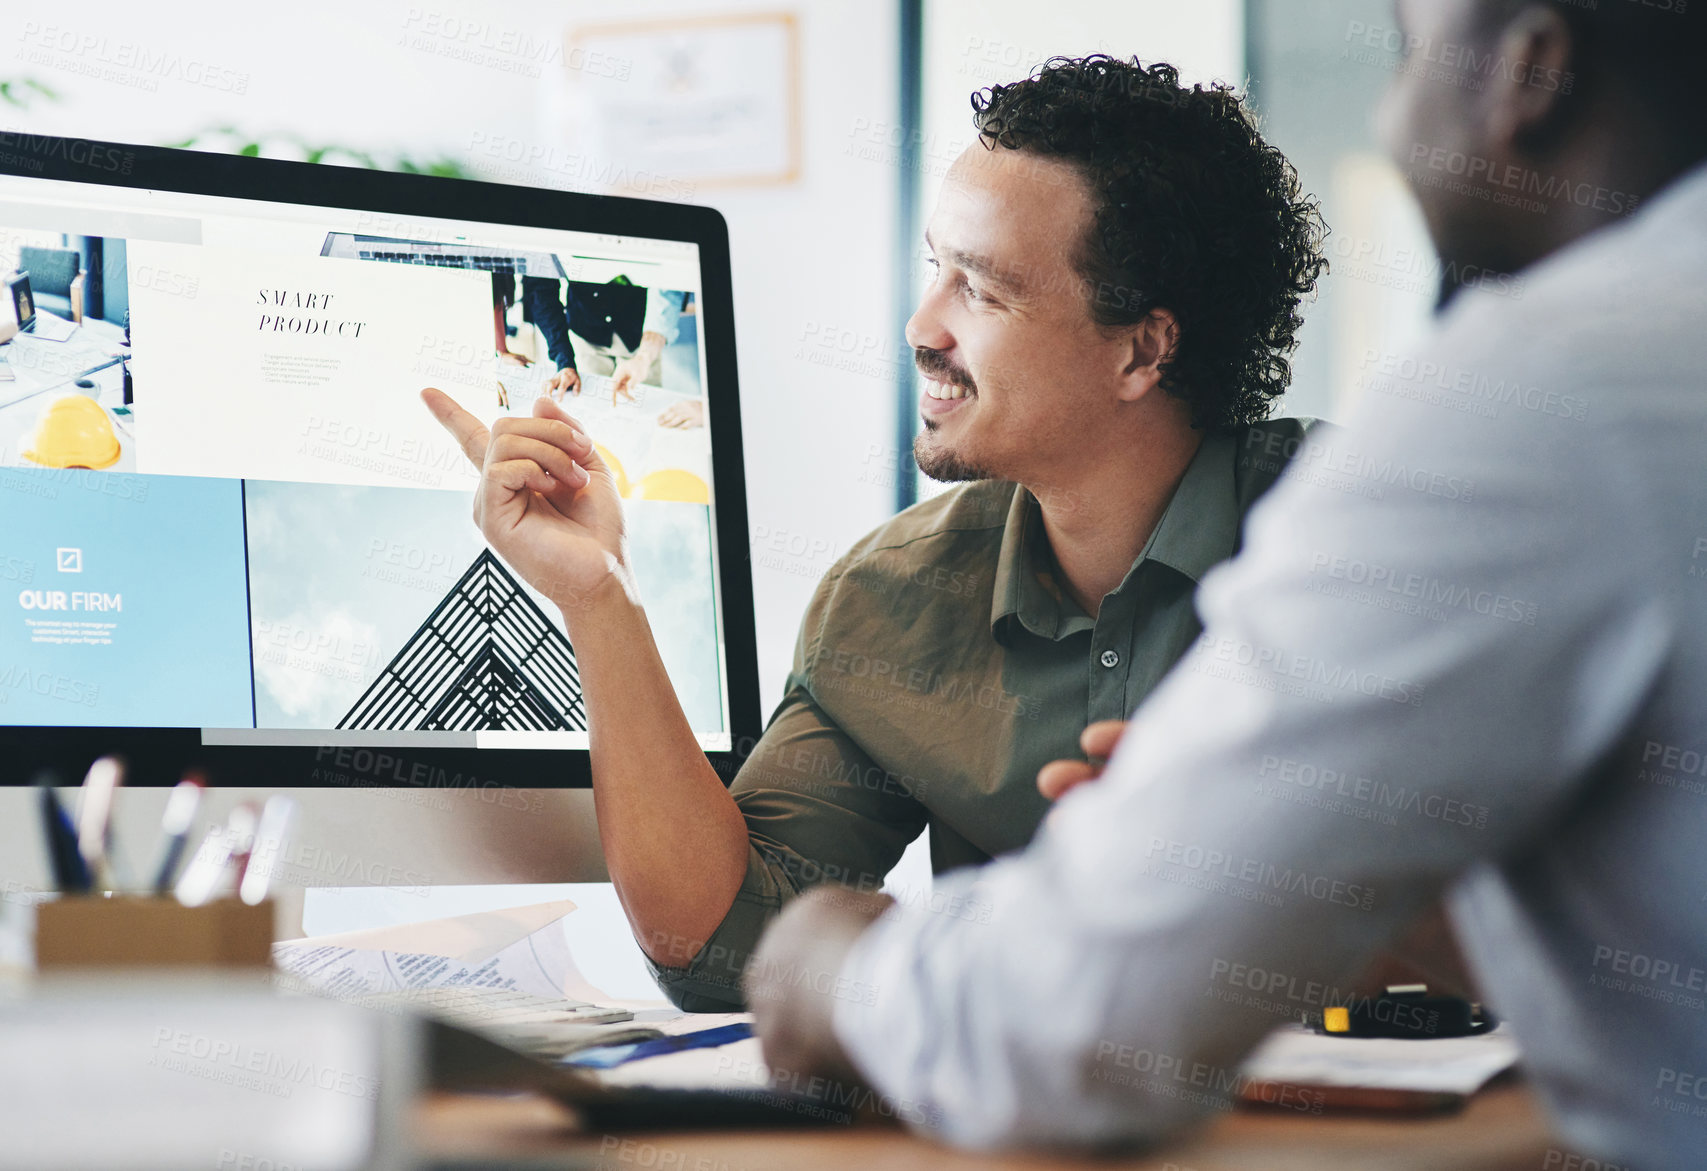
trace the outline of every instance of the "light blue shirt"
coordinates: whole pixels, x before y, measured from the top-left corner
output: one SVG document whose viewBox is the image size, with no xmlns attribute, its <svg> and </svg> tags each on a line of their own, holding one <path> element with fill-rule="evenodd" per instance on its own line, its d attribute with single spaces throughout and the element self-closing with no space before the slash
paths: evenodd
<svg viewBox="0 0 1707 1171">
<path fill-rule="evenodd" d="M 1578 1155 L 1651 1169 L 1707 1162 L 1707 171 L 1695 171 L 1623 224 L 1599 232 L 1532 268 L 1511 295 L 1467 291 L 1415 355 L 1371 355 L 1367 388 L 1345 431 L 1306 437 L 1296 463 L 1251 514 L 1244 553 L 1207 577 L 1199 596 L 1206 632 L 1139 712 L 1103 779 L 1068 796 L 1029 850 L 949 880 L 945 898 L 990 908 L 976 919 L 913 907 L 887 916 L 858 942 L 841 975 L 877 996 L 836 1005 L 836 1034 L 877 1089 L 941 1119 L 947 1137 L 962 1144 L 1089 1143 L 1154 1139 L 1200 1117 L 1238 1089 L 1238 1064 L 1271 1027 L 1335 998 L 1373 953 L 1443 891 L 1491 1005 L 1515 1028 L 1532 1081 Z"/>
</svg>

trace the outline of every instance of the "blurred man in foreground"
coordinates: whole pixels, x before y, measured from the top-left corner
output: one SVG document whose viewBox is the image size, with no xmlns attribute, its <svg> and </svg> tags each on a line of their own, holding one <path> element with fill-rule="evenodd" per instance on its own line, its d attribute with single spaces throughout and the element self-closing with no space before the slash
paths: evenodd
<svg viewBox="0 0 1707 1171">
<path fill-rule="evenodd" d="M 1393 157 L 1407 172 L 1448 272 L 1524 272 L 1526 282 L 1444 292 L 1438 331 L 1418 354 L 1393 356 L 1342 434 L 1312 437 L 1279 485 L 1252 513 L 1243 554 L 1209 576 L 1199 595 L 1207 631 L 1137 714 L 1104 776 L 1071 792 L 1029 851 L 939 884 L 939 898 L 992 906 L 985 923 L 840 893 L 803 896 L 762 942 L 749 986 L 772 1067 L 862 1078 L 965 1144 L 1098 1144 L 1154 1140 L 1199 1117 L 1238 1090 L 1238 1063 L 1285 1013 L 1234 986 L 1233 971 L 1262 970 L 1294 990 L 1339 988 L 1417 909 L 1444 891 L 1483 986 L 1522 1040 L 1529 1076 L 1582 1155 L 1647 1168 L 1698 1166 L 1707 1147 L 1707 442 L 1707 103 L 1698 78 L 1707 14 L 1680 4 L 1527 0 L 1399 0 L 1410 52 L 1433 65 L 1397 72 L 1380 121 Z M 871 998 L 833 996 L 844 987 L 875 988 Z"/>
</svg>

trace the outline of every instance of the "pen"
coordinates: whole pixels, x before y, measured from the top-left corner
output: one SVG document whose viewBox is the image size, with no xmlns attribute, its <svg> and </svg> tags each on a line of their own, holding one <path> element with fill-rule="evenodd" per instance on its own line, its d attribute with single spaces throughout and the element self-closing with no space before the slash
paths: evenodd
<svg viewBox="0 0 1707 1171">
<path fill-rule="evenodd" d="M 291 798 L 276 793 L 265 802 L 254 838 L 253 852 L 239 882 L 239 896 L 246 905 L 257 905 L 266 898 L 272 877 L 282 857 L 297 805 Z"/>
<path fill-rule="evenodd" d="M 123 782 L 124 770 L 122 762 L 114 756 L 102 756 L 91 764 L 79 793 L 77 836 L 78 847 L 92 885 L 102 890 L 111 890 L 114 884 L 107 855 L 111 813 L 117 788 Z"/>
<path fill-rule="evenodd" d="M 226 830 L 231 852 L 230 862 L 235 871 L 235 883 L 240 886 L 248 870 L 255 844 L 258 814 L 253 803 L 245 802 L 233 808 L 227 819 Z"/>
<path fill-rule="evenodd" d="M 738 1023 L 632 1043 L 591 1047 L 572 1054 L 562 1060 L 562 1064 L 591 1069 L 609 1069 L 629 1061 L 697 1048 L 714 1048 L 752 1037 L 752 1026 L 744 1021 Z"/>
<path fill-rule="evenodd" d="M 160 897 L 170 892 L 181 861 L 202 795 L 202 785 L 198 777 L 189 774 L 174 787 L 166 805 L 161 826 L 164 842 L 163 854 L 152 885 L 153 892 Z"/>
<path fill-rule="evenodd" d="M 184 906 L 200 906 L 212 898 L 239 851 L 245 862 L 252 847 L 256 821 L 252 805 L 244 804 L 233 809 L 224 825 L 211 827 L 174 889 L 178 899 Z"/>
<path fill-rule="evenodd" d="M 89 875 L 77 847 L 76 836 L 70 821 L 54 792 L 55 777 L 45 771 L 37 780 L 45 843 L 56 887 L 64 894 L 86 893 L 89 888 Z"/>
</svg>

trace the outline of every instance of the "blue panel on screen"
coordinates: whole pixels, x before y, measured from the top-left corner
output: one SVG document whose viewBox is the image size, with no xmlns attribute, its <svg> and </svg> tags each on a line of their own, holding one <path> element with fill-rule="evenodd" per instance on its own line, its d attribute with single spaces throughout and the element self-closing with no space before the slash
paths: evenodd
<svg viewBox="0 0 1707 1171">
<path fill-rule="evenodd" d="M 0 723 L 15 725 L 249 727 L 253 724 L 241 481 L 15 468 L 0 470 L 0 698 Z"/>
</svg>

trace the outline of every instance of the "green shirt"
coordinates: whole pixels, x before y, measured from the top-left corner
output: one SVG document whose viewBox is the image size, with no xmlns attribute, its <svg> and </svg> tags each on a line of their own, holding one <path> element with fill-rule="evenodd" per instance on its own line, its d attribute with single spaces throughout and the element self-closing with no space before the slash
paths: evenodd
<svg viewBox="0 0 1707 1171">
<path fill-rule="evenodd" d="M 750 849 L 745 880 L 721 926 L 687 968 L 653 968 L 670 997 L 689 1011 L 726 1011 L 741 1006 L 740 973 L 765 926 L 794 894 L 827 880 L 876 891 L 910 842 L 928 827 L 935 872 L 980 862 L 1027 845 L 1049 805 L 1035 787 L 1039 768 L 1052 760 L 1079 757 L 1078 736 L 1091 721 L 1127 718 L 1201 633 L 1194 594 L 1206 571 L 1236 552 L 1244 512 L 1274 481 L 1312 420 L 1281 419 L 1206 436 L 1139 557 L 1093 619 L 1057 585 L 1039 506 L 1033 494 L 1001 480 L 968 483 L 908 509 L 863 538 L 824 576 L 804 617 L 785 696 L 730 789 L 749 826 Z"/>
</svg>

